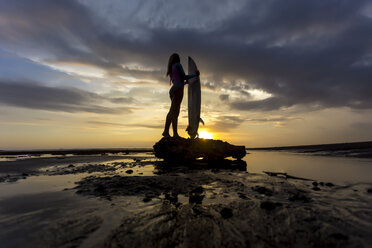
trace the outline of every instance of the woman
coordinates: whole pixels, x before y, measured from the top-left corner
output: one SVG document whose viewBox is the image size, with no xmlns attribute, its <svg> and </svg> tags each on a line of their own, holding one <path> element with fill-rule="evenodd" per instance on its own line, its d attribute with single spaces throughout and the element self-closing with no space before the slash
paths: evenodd
<svg viewBox="0 0 372 248">
<path fill-rule="evenodd" d="M 185 80 L 187 80 L 200 75 L 199 71 L 195 74 L 185 75 L 182 65 L 180 63 L 180 59 L 179 54 L 175 53 L 170 56 L 167 69 L 167 73 L 166 75 L 170 77 L 170 80 L 173 84 L 169 92 L 171 100 L 171 106 L 166 118 L 166 121 L 164 131 L 162 135 L 165 137 L 170 137 L 169 132 L 170 124 L 172 124 L 173 132 L 173 137 L 178 138 L 179 136 L 177 130 L 178 116 L 179 116 L 181 101 L 182 103 Z"/>
</svg>

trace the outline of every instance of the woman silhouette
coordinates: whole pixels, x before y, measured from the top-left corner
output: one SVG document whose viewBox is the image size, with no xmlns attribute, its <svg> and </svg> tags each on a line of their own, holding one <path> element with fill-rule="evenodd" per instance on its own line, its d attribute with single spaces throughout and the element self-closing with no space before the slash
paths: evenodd
<svg viewBox="0 0 372 248">
<path fill-rule="evenodd" d="M 171 106 L 166 118 L 164 132 L 161 134 L 165 137 L 170 137 L 169 132 L 170 124 L 172 124 L 173 132 L 173 137 L 178 138 L 179 136 L 177 130 L 178 117 L 179 115 L 181 102 L 182 102 L 184 91 L 185 80 L 187 80 L 200 75 L 199 71 L 195 74 L 185 75 L 182 65 L 180 63 L 180 58 L 177 53 L 173 53 L 170 57 L 168 62 L 167 73 L 166 75 L 170 77 L 170 80 L 173 84 L 169 92 L 171 101 Z"/>
</svg>

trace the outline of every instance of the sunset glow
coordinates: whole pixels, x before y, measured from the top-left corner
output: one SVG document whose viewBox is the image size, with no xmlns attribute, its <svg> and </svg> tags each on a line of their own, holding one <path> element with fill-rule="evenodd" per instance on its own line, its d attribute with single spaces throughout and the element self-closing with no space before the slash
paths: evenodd
<svg viewBox="0 0 372 248">
<path fill-rule="evenodd" d="M 227 247 L 320 247 L 371 247 L 372 238 L 372 0 L 268 0 L 110 0 L 0 0 L 0 227 L 0 247 Z"/>
<path fill-rule="evenodd" d="M 210 133 L 206 131 L 203 131 L 199 132 L 199 138 L 208 139 L 213 139 L 213 135 Z"/>
<path fill-rule="evenodd" d="M 0 2 L 0 149 L 74 148 L 97 147 L 150 147 L 162 137 L 165 120 L 171 104 L 169 94 L 170 84 L 169 77 L 165 76 L 169 56 L 174 52 L 179 53 L 184 71 L 188 72 L 187 58 L 191 55 L 200 70 L 201 94 L 201 116 L 206 126 L 201 126 L 200 137 L 220 139 L 251 147 L 296 145 L 372 140 L 372 108 L 370 79 L 372 70 L 371 41 L 366 35 L 371 33 L 371 5 L 364 1 L 348 1 L 343 8 L 344 12 L 337 12 L 331 0 L 312 5 L 312 2 L 292 1 L 293 6 L 282 13 L 296 9 L 297 26 L 287 25 L 294 22 L 291 15 L 277 16 L 277 9 L 286 5 L 277 1 L 228 1 L 220 6 L 213 1 L 203 1 L 202 7 L 184 11 L 201 2 L 172 1 L 161 7 L 161 1 L 94 1 L 82 0 L 60 1 L 16 1 L 5 0 Z M 178 122 L 178 134 L 187 139 L 188 134 L 184 131 L 188 125 L 188 85 L 185 86 Z M 52 19 L 51 13 L 59 13 Z M 335 10 L 330 14 L 327 9 Z"/>
</svg>

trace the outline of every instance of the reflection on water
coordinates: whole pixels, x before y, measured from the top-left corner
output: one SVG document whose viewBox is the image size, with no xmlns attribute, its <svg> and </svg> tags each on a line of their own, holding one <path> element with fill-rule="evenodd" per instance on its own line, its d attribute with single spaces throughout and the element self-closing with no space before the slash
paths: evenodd
<svg viewBox="0 0 372 248">
<path fill-rule="evenodd" d="M 16 161 L 29 159 L 42 158 L 57 158 L 62 159 L 68 157 L 79 156 L 76 154 L 71 153 L 65 154 L 60 154 L 44 153 L 42 154 L 32 154 L 4 155 L 0 155 L 0 162 L 12 161 Z M 146 158 L 153 158 L 154 156 L 153 152 L 134 152 L 130 153 L 121 152 L 117 153 L 112 153 L 90 154 L 84 154 L 84 156 L 91 156 L 93 157 L 98 155 L 105 156 L 120 156 L 124 158 L 126 157 L 130 158 L 137 157 L 141 156 L 141 159 Z"/>
<path fill-rule="evenodd" d="M 268 151 L 249 151 L 250 153 L 244 159 L 247 163 L 247 171 L 253 173 L 262 173 L 263 171 L 280 172 L 284 172 L 294 176 L 312 179 L 322 181 L 328 181 L 341 184 L 345 183 L 368 182 L 372 182 L 372 159 L 366 159 L 346 158 L 336 157 L 314 156 L 286 152 Z"/>
<path fill-rule="evenodd" d="M 93 162 L 91 164 L 76 162 L 73 166 L 68 164 L 63 164 L 56 166 L 45 167 L 40 170 L 41 175 L 31 176 L 16 182 L 8 183 L 2 183 L 0 189 L 0 199 L 14 195 L 29 194 L 43 192 L 59 191 L 65 188 L 73 188 L 76 182 L 89 175 L 110 176 L 116 175 L 127 176 L 153 176 L 171 173 L 193 173 L 199 170 L 211 170 L 216 173 L 221 169 L 226 169 L 237 172 L 245 169 L 250 173 L 262 173 L 263 171 L 276 172 L 282 172 L 293 176 L 326 182 L 330 182 L 338 184 L 361 183 L 372 183 L 372 159 L 364 159 L 333 157 L 304 155 L 294 153 L 271 151 L 253 151 L 244 158 L 244 161 L 233 161 L 227 160 L 221 164 L 214 162 L 210 165 L 204 161 L 196 161 L 194 164 L 186 163 L 179 165 L 173 163 L 167 163 L 155 158 L 152 154 L 146 154 L 140 153 L 130 157 L 116 158 L 111 161 L 101 163 L 99 165 L 113 167 L 113 170 L 104 170 L 99 167 L 88 167 L 98 164 Z M 86 166 L 86 171 L 82 168 Z"/>
<path fill-rule="evenodd" d="M 15 161 L 28 159 L 41 158 L 62 158 L 76 156 L 73 154 L 65 154 L 61 155 L 49 154 L 38 154 L 34 155 L 5 155 L 7 156 L 1 155 L 0 158 L 0 162 L 3 161 Z"/>
<path fill-rule="evenodd" d="M 33 176 L 29 177 L 25 180 L 21 180 L 16 182 L 10 183 L 3 183 L 0 188 L 0 201 L 8 197 L 12 197 L 20 195 L 35 194 L 40 193 L 51 192 L 55 192 L 60 191 L 66 188 L 70 188 L 75 187 L 75 182 L 88 175 L 88 173 L 82 173 L 78 174 L 63 175 L 53 176 L 47 176 L 43 175 L 37 176 Z"/>
<path fill-rule="evenodd" d="M 242 160 L 232 160 L 228 159 L 218 160 L 210 160 L 198 159 L 194 161 L 188 160 L 182 161 L 155 161 L 155 174 L 158 175 L 173 173 L 190 173 L 198 171 L 209 170 L 213 170 L 211 171 L 217 172 L 221 170 L 238 171 L 242 171 L 246 172 L 247 166 L 246 162 Z"/>
</svg>

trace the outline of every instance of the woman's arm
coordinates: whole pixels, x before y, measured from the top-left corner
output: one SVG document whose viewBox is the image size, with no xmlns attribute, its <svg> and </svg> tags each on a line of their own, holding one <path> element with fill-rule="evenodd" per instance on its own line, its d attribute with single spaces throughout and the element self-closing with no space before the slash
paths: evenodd
<svg viewBox="0 0 372 248">
<path fill-rule="evenodd" d="M 180 74 L 182 79 L 185 80 L 186 80 L 190 79 L 199 75 L 196 74 L 192 74 L 186 75 L 181 64 L 177 64 L 176 66 L 179 71 Z"/>
</svg>

